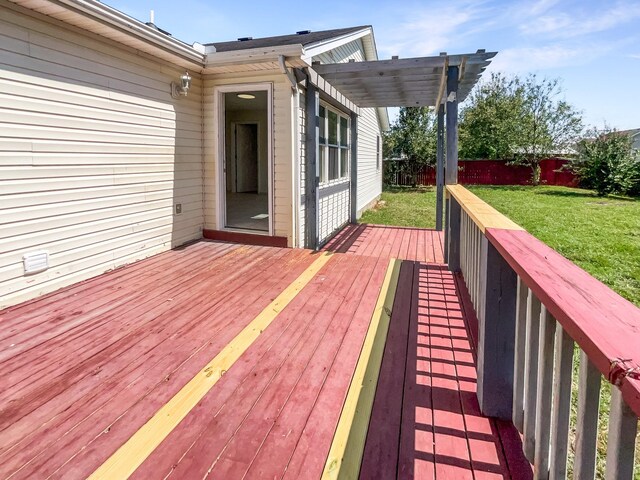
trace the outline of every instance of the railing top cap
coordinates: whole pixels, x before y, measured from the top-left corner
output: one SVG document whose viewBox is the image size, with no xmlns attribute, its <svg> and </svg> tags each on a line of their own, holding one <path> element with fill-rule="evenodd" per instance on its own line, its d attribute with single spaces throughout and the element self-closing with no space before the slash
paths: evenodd
<svg viewBox="0 0 640 480">
<path fill-rule="evenodd" d="M 447 185 L 447 191 L 460 205 L 484 234 L 487 228 L 497 228 L 509 230 L 524 230 L 524 229 L 489 205 L 471 192 L 462 185 Z"/>
</svg>

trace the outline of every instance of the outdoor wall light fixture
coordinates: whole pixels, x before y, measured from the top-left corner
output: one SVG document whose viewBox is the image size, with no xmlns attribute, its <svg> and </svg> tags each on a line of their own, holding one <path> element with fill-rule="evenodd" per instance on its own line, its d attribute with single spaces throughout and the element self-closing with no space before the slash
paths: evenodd
<svg viewBox="0 0 640 480">
<path fill-rule="evenodd" d="M 237 94 L 237 97 L 243 99 L 251 100 L 256 98 L 255 95 L 246 93 Z"/>
<path fill-rule="evenodd" d="M 191 76 L 187 70 L 183 75 L 180 76 L 180 83 L 172 82 L 171 85 L 171 94 L 173 98 L 178 98 L 181 96 L 187 96 L 189 90 L 191 86 Z"/>
</svg>

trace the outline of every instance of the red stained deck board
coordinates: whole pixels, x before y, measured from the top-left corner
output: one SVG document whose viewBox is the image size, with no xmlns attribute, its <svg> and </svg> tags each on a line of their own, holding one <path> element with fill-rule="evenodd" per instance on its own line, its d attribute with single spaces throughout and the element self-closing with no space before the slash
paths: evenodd
<svg viewBox="0 0 640 480">
<path fill-rule="evenodd" d="M 486 236 L 514 270 L 582 349 L 604 376 L 608 378 L 613 360 L 625 359 L 628 368 L 640 368 L 640 349 L 637 344 L 640 337 L 640 309 L 619 295 L 576 265 L 525 231 L 487 229 Z M 629 381 L 627 377 L 621 376 L 617 380 L 621 382 L 624 399 L 635 414 L 640 416 L 640 381 Z"/>
<path fill-rule="evenodd" d="M 333 437 L 362 346 L 384 278 L 388 263 L 387 259 L 378 259 L 346 334 L 334 361 L 334 366 L 329 372 L 288 464 L 283 478 L 291 480 L 320 478 L 328 455 Z"/>
<path fill-rule="evenodd" d="M 116 307 L 126 310 L 145 301 L 188 282 L 191 277 L 203 273 L 202 263 L 211 261 L 227 252 L 235 249 L 216 249 L 209 255 L 184 259 L 179 263 L 177 268 L 167 268 L 171 265 L 165 265 L 161 268 L 148 269 L 148 276 L 143 273 L 132 278 L 119 279 L 110 292 L 99 291 L 95 292 L 89 283 L 87 290 L 82 293 L 81 299 L 69 302 L 60 302 L 62 306 L 37 317 L 38 323 L 32 326 L 27 320 L 20 328 L 15 328 L 12 336 L 5 340 L 0 353 L 0 368 L 4 367 L 7 360 L 56 337 L 61 337 L 62 341 L 68 342 L 72 340 L 68 332 L 77 330 L 78 327 L 86 327 L 90 324 L 105 321 L 104 313 L 115 311 Z M 13 372 L 17 370 L 13 364 L 6 369 Z M 8 349 L 10 343 L 15 346 Z M 72 304 L 70 309 L 68 303 Z"/>
<path fill-rule="evenodd" d="M 72 393 L 74 393 L 73 391 L 75 387 L 75 385 L 71 385 L 68 389 L 63 392 L 67 396 Z M 89 369 L 89 375 L 82 380 L 87 380 L 92 381 L 94 380 L 91 370 Z M 105 370 L 109 368 L 113 370 L 113 366 L 111 361 L 105 363 L 105 367 L 104 368 Z M 55 401 L 46 405 L 48 407 L 57 402 L 59 403 L 61 399 L 61 397 L 56 397 Z M 102 380 L 100 377 L 96 377 L 98 378 L 95 378 L 94 384 L 97 383 Z M 120 375 L 126 372 L 126 367 L 124 371 L 117 372 L 117 375 Z M 187 313 L 186 309 L 183 313 L 185 318 L 189 318 L 187 314 Z M 79 405 L 74 402 L 75 403 L 73 403 L 75 407 L 79 408 L 80 405 Z M 134 363 L 139 361 L 138 357 L 134 361 Z M 116 363 L 120 359 L 116 359 Z M 59 417 L 56 417 L 57 421 Z M 175 340 L 174 343 L 172 344 L 175 344 Z M 67 413 L 67 411 L 64 412 Z"/>
<path fill-rule="evenodd" d="M 211 472 L 212 478 L 240 478 L 247 474 L 256 453 L 262 448 L 269 433 L 279 419 L 280 430 L 287 435 L 299 435 L 314 404 L 317 393 L 334 358 L 351 318 L 337 314 L 346 298 L 345 294 L 356 280 L 363 261 L 348 257 L 340 260 L 347 262 L 348 268 L 341 285 L 337 287 L 314 319 L 313 328 L 324 328 L 318 342 L 304 347 L 305 355 L 296 356 L 295 364 L 306 363 L 297 378 L 292 378 L 291 371 L 280 370 L 278 379 L 270 384 L 269 389 L 255 406 L 233 438 L 228 444 L 223 454 Z M 295 443 L 279 457 L 275 456 L 267 458 L 271 466 L 281 476 L 285 469 Z M 315 350 L 307 357 L 307 351 L 312 349 L 315 344 Z M 271 478 L 263 475 L 253 478 Z"/>
<path fill-rule="evenodd" d="M 430 354 L 429 342 L 419 336 L 419 311 L 423 307 L 420 292 L 419 268 L 414 268 L 409 325 L 406 368 L 405 367 L 404 392 L 402 410 L 402 421 L 400 435 L 397 477 L 401 479 L 411 479 L 416 478 L 435 479 L 434 448 L 433 417 L 430 376 L 418 374 L 418 365 L 429 362 Z"/>
<path fill-rule="evenodd" d="M 45 328 L 50 326 L 51 319 L 75 311 L 79 308 L 85 307 L 89 301 L 104 303 L 108 302 L 113 295 L 118 296 L 122 289 L 118 286 L 123 282 L 138 281 L 158 269 L 162 269 L 176 261 L 181 262 L 186 254 L 184 250 L 172 250 L 98 276 L 72 285 L 35 299 L 8 308 L 0 312 L 0 320 L 3 326 L 0 336 L 0 348 L 5 349 L 7 345 L 6 339 L 13 336 L 18 332 L 22 333 L 30 329 L 44 324 Z M 201 251 L 204 247 L 200 244 L 190 246 L 189 253 L 197 248 Z M 47 315 L 43 315 L 44 307 L 48 307 Z"/>
<path fill-rule="evenodd" d="M 120 403 L 120 401 L 124 402 L 124 398 L 121 396 L 118 397 L 119 402 L 117 403 L 112 402 L 106 405 L 111 407 L 115 406 L 117 407 Z M 174 368 L 178 367 L 180 365 L 180 361 L 176 361 L 176 358 L 171 359 L 171 358 L 166 358 L 172 360 L 171 366 Z M 166 373 L 156 378 L 155 379 L 156 382 L 162 382 L 162 380 L 166 377 Z M 103 410 L 97 410 L 99 411 L 93 413 L 93 417 L 97 416 L 99 417 L 98 413 L 104 414 L 107 413 Z M 94 430 L 100 426 L 91 427 L 93 426 L 89 425 L 84 424 L 86 425 L 82 425 L 82 427 L 87 427 L 90 431 L 92 427 Z M 73 432 L 67 432 L 72 435 L 77 435 L 78 433 L 79 428 L 75 428 Z M 198 341 L 197 345 L 202 345 L 203 341 L 202 337 L 198 340 L 197 336 L 194 340 Z M 264 300 L 265 304 L 269 302 L 272 299 L 268 297 L 274 294 L 269 294 L 269 296 Z M 133 394 L 133 389 L 127 387 L 129 391 L 124 392 L 128 394 Z M 171 348 L 175 343 L 175 339 L 172 344 L 166 346 L 169 347 L 169 352 L 172 352 Z M 303 269 L 308 262 L 306 262 L 297 269 L 299 272 L 301 268 Z M 183 317 L 188 318 L 189 318 L 186 311 L 183 313 Z M 277 291 L 283 287 L 277 286 L 277 290 L 273 290 L 276 295 Z M 262 278 L 260 282 L 257 282 L 256 287 L 260 285 L 258 284 L 266 279 Z M 73 421 L 74 416 L 73 418 L 72 416 L 69 421 Z M 167 353 L 165 350 L 164 354 L 165 353 L 164 357 L 166 357 L 167 357 L 166 353 Z M 296 274 L 295 273 L 295 268 L 294 268 L 292 273 Z M 81 421 L 81 419 L 76 419 L 77 421 Z M 110 363 L 106 365 L 110 367 Z M 57 433 L 59 438 L 59 430 Z M 61 442 L 57 442 L 56 445 L 57 445 Z M 182 317 L 175 317 L 177 319 Z M 106 415 L 107 419 L 108 420 L 108 415 Z M 200 366 L 196 367 L 200 369 Z M 169 357 L 171 357 L 171 355 L 167 356 Z M 286 280 L 289 281 L 289 279 Z M 56 433 L 55 430 L 54 433 Z M 184 304 L 183 307 L 184 309 Z M 177 326 L 176 329 L 177 331 Z M 135 364 L 135 359 L 134 362 Z M 149 377 L 144 377 L 147 378 Z"/>
<path fill-rule="evenodd" d="M 380 225 L 360 224 L 356 225 L 348 225 L 322 249 L 327 251 L 385 258 L 395 258 L 425 262 L 443 262 L 441 238 L 443 232 L 437 232 L 433 230 L 407 227 L 396 227 Z"/>
<path fill-rule="evenodd" d="M 170 471 L 182 456 L 199 436 L 205 425 L 222 409 L 234 402 L 232 396 L 236 396 L 244 388 L 257 388 L 256 383 L 250 383 L 255 380 L 261 382 L 269 379 L 264 374 L 268 369 L 268 365 L 275 365 L 284 359 L 288 350 L 280 347 L 280 343 L 287 345 L 297 340 L 312 319 L 306 304 L 314 289 L 304 289 L 287 308 L 289 315 L 278 317 L 238 360 L 216 386 L 161 444 L 134 474 L 132 478 L 148 478 L 159 471 L 163 475 Z M 323 271 L 333 268 L 331 263 Z M 314 281 L 323 283 L 322 279 Z"/>
<path fill-rule="evenodd" d="M 407 347 L 414 273 L 414 264 L 410 262 L 403 262 L 400 270 L 396 297 L 394 303 L 375 395 L 360 472 L 360 479 L 377 478 L 394 478 L 397 472 L 403 395 L 404 383 L 404 375 L 399 375 L 398 372 L 404 372 L 407 359 Z"/>
<path fill-rule="evenodd" d="M 115 408 L 118 415 L 116 422 L 109 425 L 108 435 L 103 434 L 84 447 L 80 453 L 55 475 L 62 478 L 69 476 L 83 477 L 89 474 L 125 441 L 205 365 L 212 358 L 285 287 L 309 264 L 305 262 L 297 268 L 289 267 L 284 262 L 278 266 L 285 272 L 285 280 L 274 278 L 272 268 L 266 270 L 252 281 L 248 281 L 234 298 L 227 297 L 222 305 L 209 313 L 208 317 L 218 323 L 225 322 L 222 327 L 211 327 L 204 323 L 201 331 L 208 332 L 209 338 L 200 339 L 200 346 L 185 362 L 183 356 L 179 357 L 171 350 L 167 354 L 178 367 L 165 378 L 158 376 L 142 393 L 136 389 L 126 392 L 130 407 L 123 413 L 120 405 L 107 404 L 105 408 L 108 417 L 113 418 L 110 408 Z M 70 450 L 77 450 L 77 445 Z"/>
<path fill-rule="evenodd" d="M 150 361 L 156 356 L 166 359 L 167 355 L 156 351 L 163 341 L 171 341 L 171 348 L 172 352 L 176 351 L 187 335 L 193 335 L 193 326 L 197 325 L 198 317 L 193 309 L 178 306 L 181 310 L 182 315 L 178 318 L 172 315 L 168 316 L 167 321 L 163 322 L 158 319 L 154 319 L 154 324 L 146 329 L 142 326 L 145 331 L 145 336 L 130 349 L 110 359 L 106 359 L 97 376 L 90 368 L 77 368 L 82 366 L 71 364 L 81 373 L 86 374 L 75 383 L 66 378 L 66 388 L 32 415 L 12 424 L 9 430 L 18 430 L 24 424 L 33 424 L 38 419 L 42 421 L 50 416 L 56 414 L 56 422 L 61 419 L 54 407 L 66 414 L 80 410 L 83 402 L 89 396 L 94 396 L 102 392 L 100 387 L 96 389 L 96 384 L 102 381 L 109 381 L 111 377 L 121 378 L 121 383 L 128 378 L 132 380 L 143 371 L 153 365 Z M 3 434 L 3 440 L 9 440 L 13 432 L 5 430 Z M 217 299 L 218 304 L 226 291 L 221 290 Z M 237 284 L 248 279 L 237 279 Z M 108 396 L 110 389 L 101 393 Z M 207 306 L 211 308 L 214 304 L 210 302 Z M 181 322 L 180 319 L 189 320 L 189 322 Z M 73 404 L 73 409 L 66 410 Z M 40 437 L 40 444 L 45 439 Z"/>
<path fill-rule="evenodd" d="M 366 288 L 369 279 L 375 268 L 376 259 L 368 258 L 360 262 L 353 262 L 354 266 L 361 263 L 360 269 L 339 308 L 332 323 L 332 331 L 327 334 L 293 392 L 268 435 L 263 442 L 249 469 L 246 473 L 246 478 L 280 478 L 283 474 L 318 398 L 320 391 L 323 387 L 330 371 L 341 366 L 335 362 L 339 349 L 347 341 L 346 334 Z"/>
<path fill-rule="evenodd" d="M 477 398 L 477 373 L 475 367 L 468 363 L 473 360 L 474 347 L 465 327 L 470 317 L 467 313 L 461 300 L 460 291 L 455 295 L 446 295 L 446 310 L 457 313 L 448 317 L 449 333 L 451 340 L 455 370 L 462 409 L 470 457 L 474 478 L 479 479 L 493 479 L 510 478 L 507 462 L 503 454 L 501 440 L 493 420 L 484 417 L 481 413 Z M 453 280 L 454 276 L 449 272 L 441 270 L 443 277 Z"/>
<path fill-rule="evenodd" d="M 257 430 L 259 425 L 269 421 L 268 412 L 281 407 L 280 395 L 286 395 L 288 382 L 294 382 L 299 376 L 300 368 L 305 365 L 323 331 L 327 319 L 322 317 L 322 310 L 328 298 L 334 298 L 339 290 L 347 285 L 352 278 L 347 273 L 348 263 L 333 260 L 314 278 L 279 316 L 269 329 L 287 328 L 285 335 L 279 339 L 277 348 L 261 358 L 255 355 L 260 351 L 256 343 L 242 356 L 252 359 L 256 368 L 247 374 L 245 369 L 235 371 L 232 367 L 223 380 L 238 385 L 234 392 L 223 392 L 218 388 L 207 395 L 198 406 L 167 438 L 164 442 L 176 451 L 174 462 L 168 462 L 154 453 L 145 463 L 156 468 L 161 461 L 162 469 L 174 467 L 171 473 L 177 478 L 200 477 L 204 475 L 233 440 L 234 436 L 246 426 Z M 257 446 L 240 445 L 237 455 L 255 455 Z M 243 377 L 238 384 L 238 375 Z M 254 437 L 249 436 L 247 443 Z M 144 477 L 143 471 L 138 478 Z M 300 321 L 292 322 L 296 317 Z M 248 419 L 253 414 L 253 420 Z"/>
<path fill-rule="evenodd" d="M 5 393 L 16 394 L 17 390 L 29 389 L 33 391 L 44 383 L 51 382 L 52 378 L 64 374 L 69 367 L 78 370 L 77 365 L 83 360 L 96 364 L 98 355 L 103 357 L 116 347 L 121 339 L 124 343 L 124 348 L 131 348 L 132 333 L 144 336 L 147 321 L 173 309 L 183 301 L 197 293 L 197 289 L 207 284 L 194 283 L 198 288 L 190 288 L 189 278 L 181 282 L 179 277 L 173 281 L 159 282 L 162 288 L 142 298 L 133 295 L 130 304 L 117 304 L 113 310 L 99 310 L 97 314 L 89 313 L 90 321 L 81 324 L 71 332 L 46 341 L 29 351 L 29 355 L 21 355 L 3 363 L 0 368 L 4 375 L 3 382 L 7 387 L 14 386 Z M 217 277 L 205 267 L 196 275 L 192 277 L 193 281 L 209 277 L 213 281 L 230 276 L 224 270 L 215 272 Z M 242 262 L 242 257 L 238 255 L 222 259 L 231 259 L 232 263 L 223 265 L 230 266 Z M 36 369 L 42 374 L 35 381 L 28 373 Z M 72 364 L 66 361 L 71 354 L 76 362 Z M 53 394 L 53 390 L 45 389 L 45 396 Z M 0 399 L 7 398 L 3 392 Z M 237 277 L 240 273 L 234 272 Z"/>
</svg>

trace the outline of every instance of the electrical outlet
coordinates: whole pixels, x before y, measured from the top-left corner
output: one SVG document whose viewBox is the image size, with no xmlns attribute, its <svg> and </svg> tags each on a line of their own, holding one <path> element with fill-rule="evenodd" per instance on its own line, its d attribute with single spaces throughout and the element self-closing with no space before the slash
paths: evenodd
<svg viewBox="0 0 640 480">
<path fill-rule="evenodd" d="M 176 205 L 175 203 L 175 213 L 176 215 L 180 215 L 182 212 L 182 205 L 181 203 L 177 203 Z"/>
</svg>

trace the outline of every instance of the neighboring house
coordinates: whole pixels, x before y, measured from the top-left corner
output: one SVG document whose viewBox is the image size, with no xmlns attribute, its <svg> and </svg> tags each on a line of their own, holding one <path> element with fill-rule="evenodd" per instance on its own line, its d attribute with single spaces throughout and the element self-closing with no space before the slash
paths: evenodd
<svg viewBox="0 0 640 480">
<path fill-rule="evenodd" d="M 127 16 L 95 0 L 0 0 L 0 299 L 0 308 L 34 297 L 199 238 L 235 238 L 292 247 L 305 247 L 305 206 L 308 183 L 305 178 L 305 81 L 320 85 L 320 177 L 318 214 L 320 242 L 324 241 L 350 220 L 351 153 L 357 151 L 357 214 L 373 204 L 381 193 L 381 132 L 389 127 L 386 109 L 360 109 L 318 76 L 305 80 L 305 69 L 315 62 L 331 63 L 377 59 L 371 26 L 190 46 L 154 27 Z M 180 83 L 186 69 L 191 79 L 186 97 L 172 83 Z M 357 117 L 357 149 L 351 150 L 351 121 Z"/>
<path fill-rule="evenodd" d="M 619 133 L 627 135 L 631 137 L 632 141 L 632 147 L 637 150 L 640 150 L 640 128 L 636 129 L 634 129 L 619 131 Z"/>
</svg>

